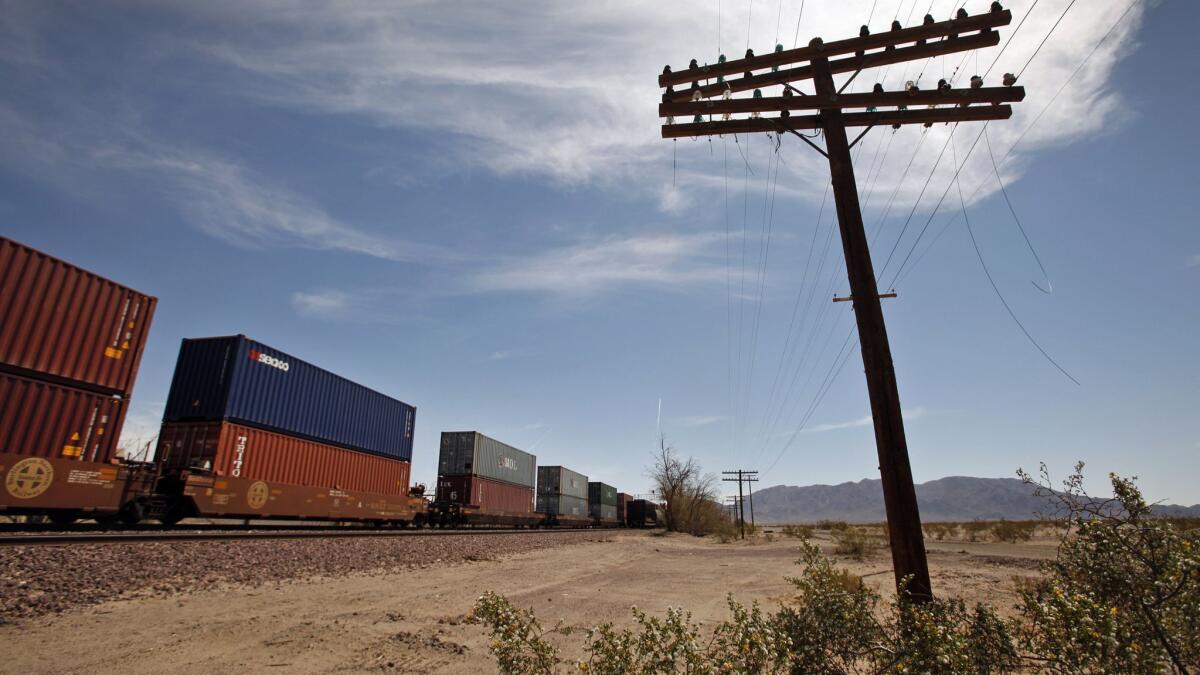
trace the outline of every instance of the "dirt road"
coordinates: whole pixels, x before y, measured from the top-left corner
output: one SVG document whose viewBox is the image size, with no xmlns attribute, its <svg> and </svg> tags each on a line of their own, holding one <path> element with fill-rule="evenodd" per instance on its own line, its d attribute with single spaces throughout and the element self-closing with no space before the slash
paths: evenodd
<svg viewBox="0 0 1200 675">
<path fill-rule="evenodd" d="M 659 537 L 643 533 L 621 533 L 608 542 L 575 544 L 447 567 L 296 582 L 273 582 L 252 588 L 208 589 L 187 594 L 119 601 L 0 627 L 0 642 L 6 646 L 0 672 L 96 673 L 227 672 L 424 672 L 473 673 L 494 671 L 483 627 L 462 623 L 476 598 L 487 589 L 503 593 L 522 607 L 533 606 L 545 624 L 593 625 L 603 621 L 629 623 L 631 604 L 659 614 L 669 606 L 687 606 L 698 620 L 710 623 L 726 618 L 726 593 L 743 602 L 757 600 L 771 607 L 790 591 L 784 576 L 795 573 L 796 540 L 724 544 L 682 536 Z M 937 592 L 953 592 L 970 601 L 984 599 L 1009 607 L 1015 598 L 1013 576 L 1033 576 L 1035 563 L 1031 558 L 934 550 L 929 556 Z M 890 558 L 881 549 L 864 560 L 842 562 L 881 590 L 891 587 Z"/>
</svg>

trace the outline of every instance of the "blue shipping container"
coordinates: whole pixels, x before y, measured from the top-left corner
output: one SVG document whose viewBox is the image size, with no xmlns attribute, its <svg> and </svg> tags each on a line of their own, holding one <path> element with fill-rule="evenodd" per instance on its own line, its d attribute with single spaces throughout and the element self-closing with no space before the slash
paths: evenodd
<svg viewBox="0 0 1200 675">
<path fill-rule="evenodd" d="M 400 460 L 411 461 L 416 408 L 243 336 L 183 339 L 163 419 L 168 422 L 228 420 Z"/>
</svg>

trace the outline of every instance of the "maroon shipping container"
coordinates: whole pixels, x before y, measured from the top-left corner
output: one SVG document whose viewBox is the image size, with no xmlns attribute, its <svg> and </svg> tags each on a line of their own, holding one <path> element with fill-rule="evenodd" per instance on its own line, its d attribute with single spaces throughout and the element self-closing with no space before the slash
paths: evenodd
<svg viewBox="0 0 1200 675">
<path fill-rule="evenodd" d="M 127 397 L 131 393 L 156 303 L 156 299 L 0 236 L 0 362 L 0 366 L 12 373 Z"/>
<path fill-rule="evenodd" d="M 626 522 L 628 505 L 633 499 L 632 495 L 625 493 L 618 493 L 617 506 L 617 517 L 619 522 L 623 524 Z"/>
<path fill-rule="evenodd" d="M 0 453 L 51 459 L 68 459 L 105 464 L 114 458 L 126 408 L 120 399 L 47 382 L 0 373 Z"/>
<path fill-rule="evenodd" d="M 190 423 L 165 423 L 161 428 L 157 458 L 167 469 L 210 468 L 216 475 L 300 486 L 352 490 L 384 495 L 407 496 L 410 474 L 410 462 L 391 459 L 223 421 Z"/>
<path fill-rule="evenodd" d="M 439 476 L 437 486 L 437 501 L 476 507 L 486 511 L 516 513 L 533 513 L 534 488 L 532 488 L 470 475 Z"/>
</svg>

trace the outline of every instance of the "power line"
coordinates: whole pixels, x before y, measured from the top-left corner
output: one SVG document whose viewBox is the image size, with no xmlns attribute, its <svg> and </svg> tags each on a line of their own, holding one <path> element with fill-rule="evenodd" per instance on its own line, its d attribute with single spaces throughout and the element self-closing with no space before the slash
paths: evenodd
<svg viewBox="0 0 1200 675">
<path fill-rule="evenodd" d="M 983 133 L 984 139 L 995 175 L 1002 194 L 1016 225 L 1043 275 L 1047 288 L 1043 288 L 1035 282 L 1031 281 L 1035 288 L 1047 294 L 1052 293 L 1052 285 L 1047 272 L 1038 254 L 1026 232 L 1008 194 L 997 165 L 988 134 L 985 127 Z"/>
<path fill-rule="evenodd" d="M 1007 48 L 1012 42 L 1018 32 L 1032 13 L 1040 0 L 1035 0 L 1026 11 L 1017 25 L 1006 41 L 1002 46 L 992 62 L 984 73 L 983 77 L 986 78 L 988 76 Z"/>
<path fill-rule="evenodd" d="M 1080 382 L 1068 372 L 1053 358 L 1046 351 L 1031 334 L 1014 312 L 996 283 L 985 261 L 971 225 L 957 172 L 954 181 L 956 185 L 964 220 L 974 249 L 981 266 L 994 292 L 1009 315 L 1029 341 L 1041 354 L 1048 361 L 1064 375 L 1078 386 Z"/>
<path fill-rule="evenodd" d="M 1029 65 L 1039 52 L 1076 2 L 1076 0 L 1072 0 L 1067 6 L 1026 62 L 1017 73 L 1017 80 L 1021 77 Z"/>
</svg>

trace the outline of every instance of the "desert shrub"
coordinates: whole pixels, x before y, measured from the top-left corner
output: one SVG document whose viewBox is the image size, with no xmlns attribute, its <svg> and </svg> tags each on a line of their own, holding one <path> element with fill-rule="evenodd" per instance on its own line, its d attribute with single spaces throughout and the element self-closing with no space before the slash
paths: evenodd
<svg viewBox="0 0 1200 675">
<path fill-rule="evenodd" d="M 997 541 L 1015 543 L 1019 541 L 1027 541 L 1031 539 L 1036 531 L 1037 523 L 1030 521 L 1008 521 L 1003 519 L 992 524 L 991 529 L 991 534 Z"/>
<path fill-rule="evenodd" d="M 545 638 L 545 632 L 531 610 L 522 610 L 515 607 L 504 597 L 488 591 L 475 604 L 470 621 L 486 624 L 491 630 L 490 651 L 495 658 L 500 671 L 504 673 L 550 673 L 558 662 L 557 650 Z"/>
<path fill-rule="evenodd" d="M 1062 538 L 1056 559 L 1045 566 L 1045 580 L 1022 593 L 1022 613 L 1027 622 L 1021 639 L 1025 649 L 1065 672 L 1162 672 L 1166 667 L 1176 672 L 1191 672 L 1200 666 L 1200 530 L 1181 531 L 1170 522 L 1155 518 L 1133 481 L 1110 474 L 1113 499 L 1095 499 L 1082 488 L 1082 463 L 1057 492 L 1051 490 L 1044 465 L 1041 483 L 1022 473 L 1022 478 L 1059 503 L 1061 516 L 1071 524 L 1070 534 Z"/>
<path fill-rule="evenodd" d="M 850 556 L 861 559 L 872 549 L 878 545 L 878 540 L 858 529 L 846 529 L 841 531 L 836 530 L 831 533 L 835 544 L 835 553 Z"/>
<path fill-rule="evenodd" d="M 816 524 L 816 528 L 819 529 L 831 531 L 842 531 L 849 528 L 849 524 L 843 521 L 822 520 Z"/>
<path fill-rule="evenodd" d="M 957 534 L 958 526 L 956 523 L 926 523 L 925 527 L 927 535 L 938 541 L 942 541 L 951 538 Z"/>
<path fill-rule="evenodd" d="M 811 539 L 814 533 L 812 526 L 798 525 L 786 525 L 782 527 L 782 534 L 788 537 L 804 539 Z"/>
<path fill-rule="evenodd" d="M 962 524 L 962 528 L 967 539 L 971 542 L 976 542 L 992 525 L 985 521 L 970 521 Z"/>
<path fill-rule="evenodd" d="M 1012 671 L 1062 673 L 1189 673 L 1200 669 L 1200 532 L 1154 517 L 1133 482 L 1111 475 L 1115 499 L 1098 501 L 1082 491 L 1081 465 L 1058 492 L 1036 482 L 1043 494 L 1061 501 L 1067 523 L 1056 559 L 1044 565 L 1045 578 L 1013 577 L 1021 598 L 1020 616 L 1007 623 L 986 605 L 969 606 L 955 599 L 915 603 L 902 591 L 886 602 L 857 576 L 835 566 L 813 543 L 801 542 L 800 575 L 789 580 L 795 591 L 773 615 L 729 600 L 731 617 L 704 635 L 684 610 L 669 610 L 663 619 L 634 610 L 635 627 L 618 631 L 609 623 L 588 631 L 587 660 L 573 665 L 581 670 L 605 673 L 898 673 L 995 673 Z M 472 617 L 491 627 L 491 651 L 503 673 L 550 673 L 561 663 L 546 634 L 573 635 L 570 628 L 542 629 L 531 612 L 515 609 L 502 597 L 488 593 L 479 599 Z M 856 529 L 837 536 L 865 536 Z"/>
</svg>

